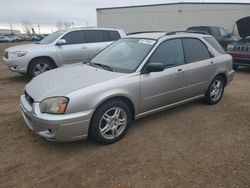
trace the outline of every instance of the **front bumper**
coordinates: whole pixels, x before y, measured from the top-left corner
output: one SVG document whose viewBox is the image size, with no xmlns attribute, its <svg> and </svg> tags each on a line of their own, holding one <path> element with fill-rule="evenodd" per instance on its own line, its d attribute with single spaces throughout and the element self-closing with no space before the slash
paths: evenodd
<svg viewBox="0 0 250 188">
<path fill-rule="evenodd" d="M 24 120 L 27 126 L 37 134 L 46 139 L 52 141 L 62 142 L 79 140 L 88 138 L 88 133 L 89 125 L 92 113 L 92 111 L 87 111 L 76 113 L 68 114 L 56 115 L 41 113 L 40 114 L 39 103 L 35 103 L 31 106 L 27 100 L 26 101 L 25 95 L 21 95 L 20 102 L 22 113 Z"/>
<path fill-rule="evenodd" d="M 228 55 L 229 53 L 233 58 L 233 63 L 234 65 L 243 66 L 250 66 L 250 52 L 245 52 L 231 51 L 227 51 Z"/>
<path fill-rule="evenodd" d="M 16 58 L 8 58 L 8 59 L 4 57 L 3 58 L 4 64 L 11 70 L 15 72 L 23 73 L 27 73 L 28 63 L 28 62 L 24 57 Z"/>
</svg>

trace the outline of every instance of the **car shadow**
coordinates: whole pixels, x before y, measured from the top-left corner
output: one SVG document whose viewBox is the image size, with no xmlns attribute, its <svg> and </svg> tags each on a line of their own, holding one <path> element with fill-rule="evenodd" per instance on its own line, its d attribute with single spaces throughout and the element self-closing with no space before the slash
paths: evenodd
<svg viewBox="0 0 250 188">
<path fill-rule="evenodd" d="M 32 79 L 30 78 L 26 75 L 23 75 L 19 74 L 21 75 L 7 76 L 9 77 L 0 78 L 0 83 L 3 85 L 9 83 L 27 83 Z"/>
<path fill-rule="evenodd" d="M 123 139 L 119 141 L 116 143 L 109 145 L 104 145 L 97 143 L 91 139 L 77 141 L 69 142 L 54 142 L 48 141 L 42 138 L 37 138 L 37 135 L 33 134 L 36 138 L 33 139 L 39 139 L 35 142 L 39 142 L 43 147 L 48 149 L 49 150 L 55 150 L 65 152 L 65 151 L 70 152 L 82 151 L 83 147 L 85 152 L 91 150 L 91 151 L 94 149 L 98 150 L 104 147 L 113 147 L 116 145 L 122 145 L 122 143 L 121 143 Z M 144 126 L 148 126 L 148 121 L 156 121 L 157 119 L 161 119 L 162 117 L 166 117 L 176 113 L 177 111 L 180 112 L 185 112 L 189 110 L 190 108 L 197 107 L 204 105 L 201 101 L 202 100 L 198 100 L 190 103 L 185 104 L 170 109 L 164 110 L 160 112 L 141 118 L 133 122 L 128 133 L 125 137 L 129 137 L 131 132 L 133 132 L 144 127 Z"/>
<path fill-rule="evenodd" d="M 250 67 L 238 67 L 236 71 L 236 72 L 247 73 L 247 74 L 250 73 Z"/>
</svg>

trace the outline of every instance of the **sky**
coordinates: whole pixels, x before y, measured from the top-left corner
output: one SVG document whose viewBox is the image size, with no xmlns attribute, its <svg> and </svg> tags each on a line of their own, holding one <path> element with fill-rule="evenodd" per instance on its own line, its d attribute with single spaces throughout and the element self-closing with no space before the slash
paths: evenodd
<svg viewBox="0 0 250 188">
<path fill-rule="evenodd" d="M 5 28 L 9 29 L 11 22 L 13 29 L 22 30 L 21 25 L 21 21 L 27 20 L 32 23 L 35 30 L 38 34 L 38 23 L 40 26 L 40 33 L 50 33 L 56 30 L 56 23 L 61 20 L 62 21 L 66 21 L 74 24 L 75 27 L 80 26 L 96 26 L 96 8 L 100 8 L 109 7 L 142 5 L 151 4 L 169 3 L 178 2 L 190 2 L 191 0 L 128 0 L 39 0 L 0 0 L 0 28 Z M 250 3 L 250 0 L 221 0 L 218 2 L 241 2 Z M 219 1 L 213 0 L 203 0 L 203 2 L 217 2 Z M 201 0 L 192 0 L 192 2 L 201 2 Z"/>
</svg>

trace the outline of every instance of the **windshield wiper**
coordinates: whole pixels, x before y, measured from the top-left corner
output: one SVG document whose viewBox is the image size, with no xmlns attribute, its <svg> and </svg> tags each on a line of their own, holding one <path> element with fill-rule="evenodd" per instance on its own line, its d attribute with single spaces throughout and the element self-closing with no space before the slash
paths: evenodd
<svg viewBox="0 0 250 188">
<path fill-rule="evenodd" d="M 92 65 L 99 66 L 106 70 L 113 71 L 113 70 L 110 66 L 103 64 L 97 63 L 93 63 L 91 62 Z"/>
</svg>

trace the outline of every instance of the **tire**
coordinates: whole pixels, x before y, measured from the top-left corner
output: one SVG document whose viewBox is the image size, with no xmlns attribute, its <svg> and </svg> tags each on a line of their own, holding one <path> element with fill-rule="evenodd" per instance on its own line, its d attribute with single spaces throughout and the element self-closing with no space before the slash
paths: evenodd
<svg viewBox="0 0 250 188">
<path fill-rule="evenodd" d="M 233 65 L 233 69 L 236 70 L 238 69 L 238 65 Z"/>
<path fill-rule="evenodd" d="M 220 76 L 216 76 L 212 81 L 209 86 L 207 91 L 205 95 L 204 102 L 211 105 L 217 104 L 221 99 L 223 95 L 224 92 L 225 82 L 224 78 Z"/>
<path fill-rule="evenodd" d="M 119 100 L 110 100 L 105 103 L 98 108 L 95 112 L 92 118 L 90 125 L 90 134 L 91 138 L 92 138 L 99 143 L 104 144 L 111 144 L 116 142 L 122 138 L 127 132 L 132 120 L 131 112 L 129 108 L 123 101 Z M 119 115 L 116 117 L 114 116 Z"/>
<path fill-rule="evenodd" d="M 47 59 L 43 58 L 38 58 L 40 59 L 36 59 L 31 62 L 28 68 L 28 76 L 32 78 L 37 76 L 42 73 L 50 70 L 55 68 L 55 66 L 52 62 Z"/>
</svg>

